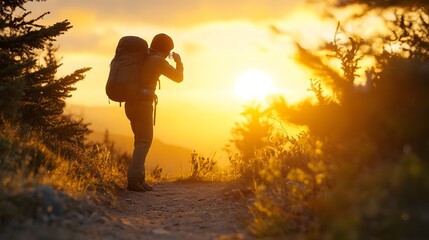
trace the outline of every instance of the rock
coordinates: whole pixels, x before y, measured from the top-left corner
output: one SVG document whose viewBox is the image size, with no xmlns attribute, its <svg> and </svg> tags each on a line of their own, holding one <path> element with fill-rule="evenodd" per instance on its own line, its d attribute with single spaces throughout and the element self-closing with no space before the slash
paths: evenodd
<svg viewBox="0 0 429 240">
<path fill-rule="evenodd" d="M 36 218 L 40 219 L 45 222 L 48 222 L 56 219 L 62 215 L 63 209 L 63 205 L 61 201 L 51 186 L 47 185 L 43 185 L 36 187 L 33 191 L 32 195 L 36 201 L 37 206 L 36 211 Z"/>
<path fill-rule="evenodd" d="M 155 229 L 151 231 L 153 232 L 152 233 L 156 234 L 157 235 L 168 235 L 172 234 L 168 231 L 164 229 Z"/>
<path fill-rule="evenodd" d="M 59 218 L 63 213 L 64 206 L 58 195 L 50 185 L 41 185 L 29 190 L 12 195 L 6 194 L 1 195 L 0 198 L 1 207 L 3 211 L 1 215 L 4 222 L 15 221 L 24 222 L 28 220 L 32 221 L 51 222 Z"/>
</svg>

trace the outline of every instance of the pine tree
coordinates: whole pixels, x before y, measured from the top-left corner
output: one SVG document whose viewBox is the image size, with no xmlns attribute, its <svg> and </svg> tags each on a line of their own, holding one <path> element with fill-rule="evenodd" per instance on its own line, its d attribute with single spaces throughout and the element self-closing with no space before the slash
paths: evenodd
<svg viewBox="0 0 429 240">
<path fill-rule="evenodd" d="M 80 121 L 73 120 L 70 116 L 63 116 L 63 110 L 65 103 L 65 99 L 71 96 L 71 92 L 76 89 L 73 85 L 77 82 L 84 79 L 84 74 L 90 68 L 82 68 L 65 77 L 57 78 L 56 74 L 58 69 L 61 65 L 55 56 L 57 50 L 52 43 L 59 36 L 63 34 L 72 27 L 67 19 L 49 26 L 39 25 L 38 21 L 50 12 L 45 13 L 33 19 L 29 19 L 31 13 L 25 9 L 24 5 L 32 0 L 1 0 L 0 17 L 0 116 L 4 119 L 19 123 L 21 127 L 34 129 L 43 132 L 47 137 L 47 144 L 53 144 L 52 139 L 74 143 L 83 144 L 84 134 L 88 132 L 87 126 Z"/>
</svg>

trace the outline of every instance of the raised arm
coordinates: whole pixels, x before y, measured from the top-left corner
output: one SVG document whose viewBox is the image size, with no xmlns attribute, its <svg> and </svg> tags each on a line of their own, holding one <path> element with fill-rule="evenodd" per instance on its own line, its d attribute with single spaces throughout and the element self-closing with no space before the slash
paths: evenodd
<svg viewBox="0 0 429 240">
<path fill-rule="evenodd" d="M 176 64 L 176 66 L 175 68 L 172 66 L 166 61 L 165 60 L 161 67 L 161 74 L 178 83 L 182 82 L 183 80 L 183 69 L 184 71 L 183 63 L 182 63 L 180 55 L 176 53 L 173 53 L 173 58 Z"/>
</svg>

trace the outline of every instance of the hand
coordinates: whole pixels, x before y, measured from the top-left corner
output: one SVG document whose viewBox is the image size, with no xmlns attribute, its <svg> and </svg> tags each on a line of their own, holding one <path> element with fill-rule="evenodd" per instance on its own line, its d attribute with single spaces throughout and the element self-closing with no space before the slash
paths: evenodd
<svg viewBox="0 0 429 240">
<path fill-rule="evenodd" d="M 176 63 L 180 63 L 181 62 L 181 58 L 179 54 L 174 52 L 172 52 L 172 55 L 173 59 Z"/>
</svg>

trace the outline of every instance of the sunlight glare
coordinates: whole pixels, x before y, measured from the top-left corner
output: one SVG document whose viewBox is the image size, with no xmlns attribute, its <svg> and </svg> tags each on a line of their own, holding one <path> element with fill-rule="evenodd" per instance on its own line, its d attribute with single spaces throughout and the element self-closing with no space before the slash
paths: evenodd
<svg viewBox="0 0 429 240">
<path fill-rule="evenodd" d="M 234 92 L 241 98 L 245 100 L 261 100 L 265 98 L 270 94 L 274 92 L 274 88 L 272 78 L 265 72 L 255 69 L 251 69 L 253 70 L 248 70 L 240 74 L 236 80 Z"/>
</svg>

